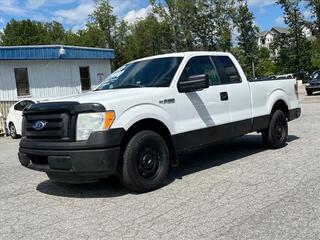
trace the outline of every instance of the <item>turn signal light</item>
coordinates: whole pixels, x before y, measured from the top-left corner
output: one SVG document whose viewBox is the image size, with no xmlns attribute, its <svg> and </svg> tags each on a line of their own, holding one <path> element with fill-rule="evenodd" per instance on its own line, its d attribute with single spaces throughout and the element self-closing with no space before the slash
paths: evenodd
<svg viewBox="0 0 320 240">
<path fill-rule="evenodd" d="M 109 129 L 111 126 L 115 118 L 115 112 L 113 111 L 109 111 L 105 113 L 104 128 L 105 129 Z"/>
</svg>

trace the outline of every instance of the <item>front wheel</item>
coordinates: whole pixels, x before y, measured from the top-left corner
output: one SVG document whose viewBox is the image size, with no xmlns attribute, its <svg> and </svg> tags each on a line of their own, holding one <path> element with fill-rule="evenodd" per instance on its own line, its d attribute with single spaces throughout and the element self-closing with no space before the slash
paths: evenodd
<svg viewBox="0 0 320 240">
<path fill-rule="evenodd" d="M 145 192 L 154 190 L 160 187 L 167 177 L 170 165 L 170 157 L 168 148 L 166 143 L 162 137 L 154 131 L 144 130 L 133 136 L 127 145 L 123 155 L 123 163 L 119 173 L 120 179 L 124 186 L 133 191 L 138 192 Z"/>
<path fill-rule="evenodd" d="M 277 110 L 272 114 L 268 128 L 262 131 L 262 135 L 263 141 L 267 147 L 274 149 L 276 149 L 284 147 L 287 141 L 288 133 L 288 125 L 286 116 L 283 111 L 279 110 Z"/>
<path fill-rule="evenodd" d="M 307 91 L 307 95 L 310 96 L 314 93 L 311 91 Z"/>
<path fill-rule="evenodd" d="M 9 128 L 9 133 L 12 139 L 17 139 L 18 137 L 18 135 L 16 131 L 15 125 L 12 123 L 10 123 Z"/>
</svg>

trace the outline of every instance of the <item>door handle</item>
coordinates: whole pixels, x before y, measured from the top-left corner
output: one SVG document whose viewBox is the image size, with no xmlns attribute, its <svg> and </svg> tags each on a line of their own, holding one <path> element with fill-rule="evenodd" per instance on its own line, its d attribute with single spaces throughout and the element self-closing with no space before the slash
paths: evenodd
<svg viewBox="0 0 320 240">
<path fill-rule="evenodd" d="M 226 92 L 221 92 L 220 95 L 221 101 L 228 101 L 228 93 Z"/>
</svg>

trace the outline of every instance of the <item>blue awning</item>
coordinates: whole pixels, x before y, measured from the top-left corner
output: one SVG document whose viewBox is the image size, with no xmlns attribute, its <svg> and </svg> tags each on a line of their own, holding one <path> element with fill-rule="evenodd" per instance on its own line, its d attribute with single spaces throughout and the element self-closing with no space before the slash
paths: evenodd
<svg viewBox="0 0 320 240">
<path fill-rule="evenodd" d="M 51 45 L 45 46 L 39 45 L 41 46 L 20 46 L 0 47 L 0 60 L 47 60 L 64 59 L 68 60 L 77 59 L 90 59 L 94 60 L 97 59 L 106 60 L 110 60 L 115 58 L 114 50 L 110 49 L 96 48 L 83 47 L 71 46 Z"/>
</svg>

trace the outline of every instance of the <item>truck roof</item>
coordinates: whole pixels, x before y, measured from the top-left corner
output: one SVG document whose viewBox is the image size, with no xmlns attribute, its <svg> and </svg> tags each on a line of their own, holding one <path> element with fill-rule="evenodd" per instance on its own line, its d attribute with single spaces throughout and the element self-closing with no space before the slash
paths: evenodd
<svg viewBox="0 0 320 240">
<path fill-rule="evenodd" d="M 133 62 L 141 61 L 146 60 L 161 58 L 172 57 L 185 57 L 194 56 L 211 55 L 228 56 L 232 55 L 231 53 L 225 52 L 206 51 L 188 51 L 186 52 L 180 52 L 164 54 L 157 55 L 143 58 L 132 61 Z"/>
</svg>

